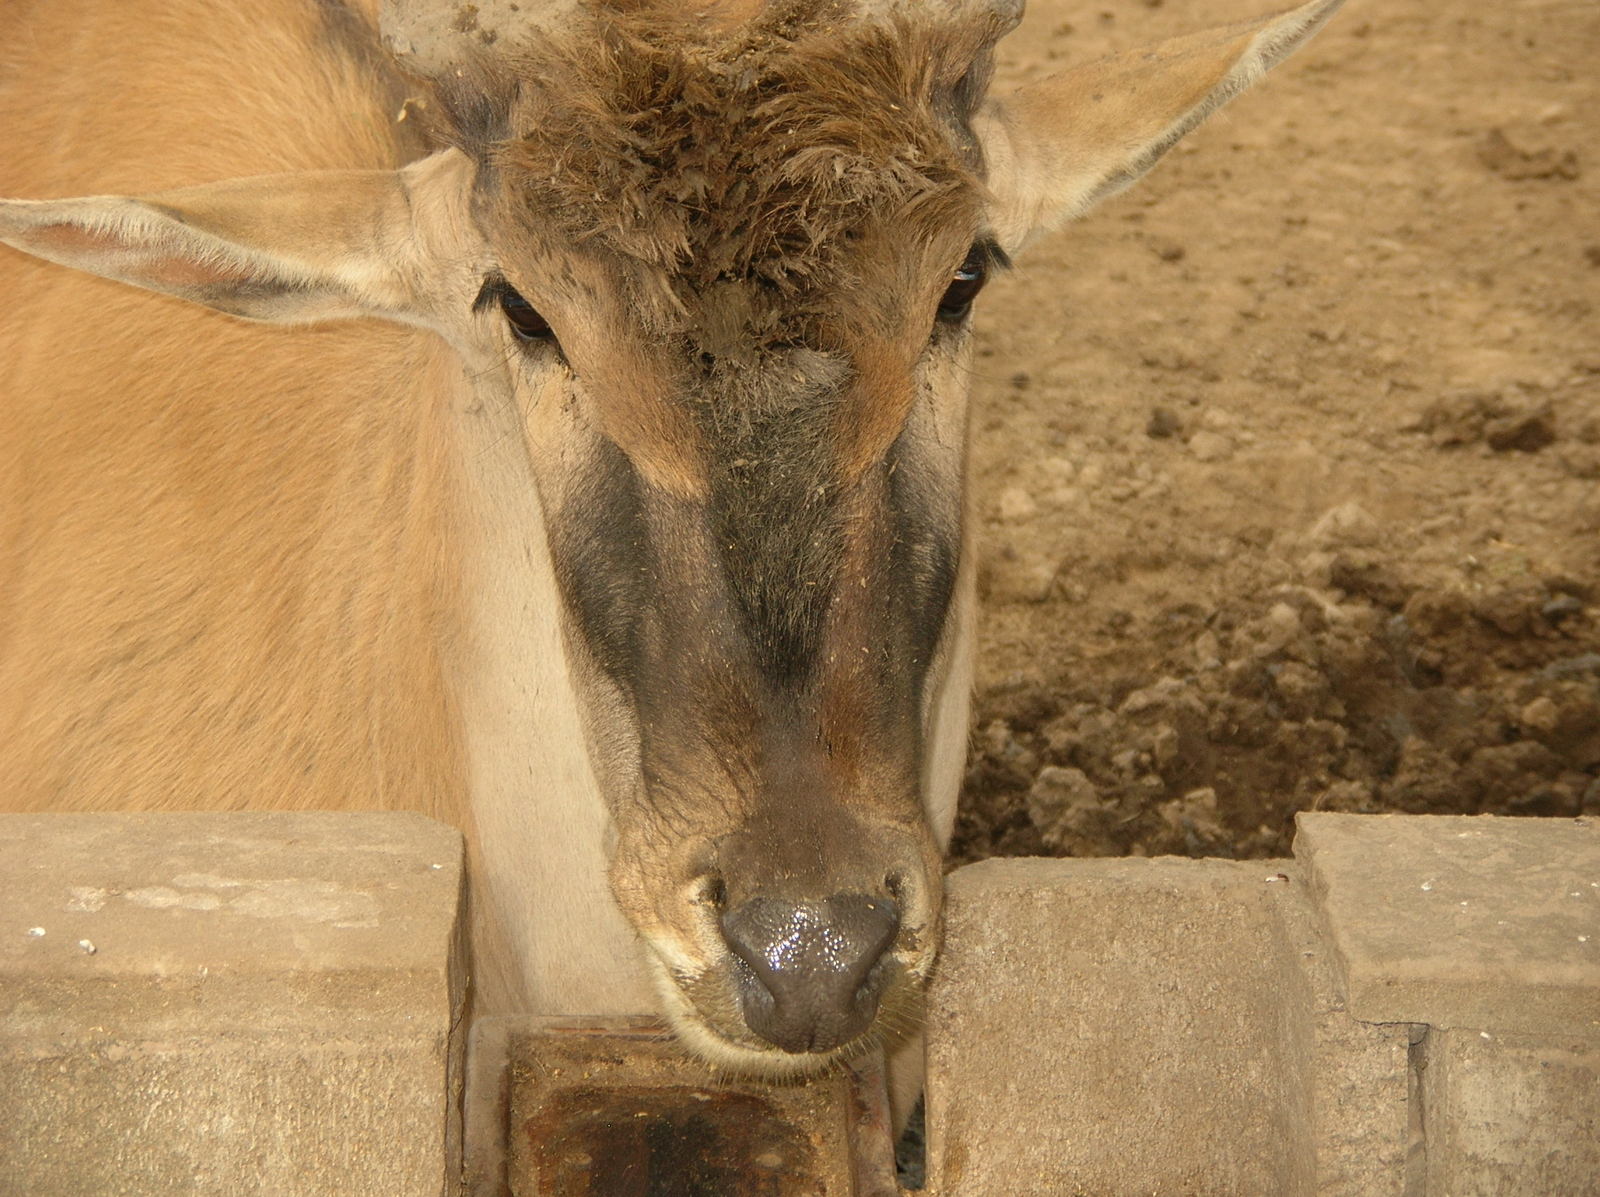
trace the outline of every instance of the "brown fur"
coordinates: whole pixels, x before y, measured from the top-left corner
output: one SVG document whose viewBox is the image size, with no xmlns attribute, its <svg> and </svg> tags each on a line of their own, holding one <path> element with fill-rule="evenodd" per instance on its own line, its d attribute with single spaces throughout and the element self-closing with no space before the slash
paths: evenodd
<svg viewBox="0 0 1600 1197">
<path fill-rule="evenodd" d="M 992 32 L 981 27 L 826 21 L 831 3 L 777 5 L 751 24 L 719 38 L 655 10 L 606 14 L 502 65 L 521 85 L 506 119 L 508 134 L 489 151 L 508 201 L 550 228 L 549 240 L 611 255 L 622 265 L 643 270 L 635 283 L 647 315 L 662 332 L 707 327 L 718 282 L 751 279 L 783 297 L 781 320 L 775 303 L 745 316 L 746 323 L 771 319 L 767 340 L 794 340 L 801 329 L 781 325 L 832 306 L 827 300 L 853 285 L 842 249 L 868 218 L 893 219 L 910 243 L 973 213 L 977 157 L 955 137 L 968 117 L 963 83 Z"/>
<path fill-rule="evenodd" d="M 563 329 L 562 342 L 611 437 L 650 481 L 681 497 L 708 501 L 734 598 L 777 658 L 802 661 L 812 652 L 847 530 L 839 500 L 884 455 L 904 424 L 938 296 L 980 231 L 981 163 L 966 125 L 988 69 L 987 50 L 998 23 L 864 18 L 820 0 L 789 0 L 735 29 L 704 26 L 660 5 L 612 5 L 543 43 L 468 67 L 465 106 L 453 72 L 444 79 L 445 109 L 456 116 L 452 136 L 484 161 L 480 200 L 510 276 Z M 484 96 L 498 97 L 502 112 L 485 113 Z M 604 330 L 604 344 L 586 344 L 590 330 Z"/>
<path fill-rule="evenodd" d="M 537 303 L 553 302 L 551 277 L 568 276 L 586 304 L 604 296 L 609 344 L 587 364 L 608 432 L 653 481 L 684 497 L 705 495 L 718 469 L 713 458 L 750 459 L 750 446 L 734 444 L 755 415 L 748 406 L 765 388 L 686 377 L 706 370 L 748 378 L 774 351 L 804 345 L 849 355 L 851 334 L 864 327 L 904 340 L 906 329 L 885 326 L 885 314 L 905 310 L 898 288 L 910 276 L 942 286 L 978 231 L 981 161 L 965 124 L 988 73 L 988 45 L 1002 28 L 997 21 L 924 22 L 860 17 L 832 0 L 790 0 L 746 12 L 747 22 L 699 22 L 676 5 L 612 3 L 532 48 L 495 47 L 495 59 L 470 62 L 440 80 L 440 106 L 450 123 L 444 134 L 484 161 L 483 202 L 500 240 L 547 265 L 531 281 Z M 817 450 L 844 455 L 851 476 L 884 451 L 906 410 L 858 386 L 818 434 Z M 648 371 L 609 369 L 617 328 L 635 329 L 655 360 Z M 687 412 L 670 395 L 724 396 Z M 897 356 L 912 359 L 926 335 L 925 320 Z M 719 410 L 739 394 L 745 415 Z"/>
</svg>

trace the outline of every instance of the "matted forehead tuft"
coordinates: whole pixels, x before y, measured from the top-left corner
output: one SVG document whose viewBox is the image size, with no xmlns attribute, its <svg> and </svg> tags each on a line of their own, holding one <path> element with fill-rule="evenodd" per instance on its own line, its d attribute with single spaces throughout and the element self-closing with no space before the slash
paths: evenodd
<svg viewBox="0 0 1600 1197">
<path fill-rule="evenodd" d="M 682 299 L 730 278 L 755 282 L 792 297 L 835 273 L 840 248 L 867 219 L 892 220 L 905 237 L 973 218 L 982 166 L 966 122 L 988 78 L 988 49 L 1000 26 L 985 20 L 838 17 L 839 5 L 823 0 L 769 6 L 754 22 L 731 31 L 660 14 L 652 7 L 594 14 L 505 64 L 516 77 L 501 132 L 484 150 L 499 210 L 513 219 L 520 212 L 563 242 L 665 272 Z"/>
</svg>

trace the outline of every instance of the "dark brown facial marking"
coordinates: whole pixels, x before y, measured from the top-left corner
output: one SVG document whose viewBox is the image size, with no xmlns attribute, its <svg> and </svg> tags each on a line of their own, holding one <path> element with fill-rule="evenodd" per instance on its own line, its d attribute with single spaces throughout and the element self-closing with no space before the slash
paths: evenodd
<svg viewBox="0 0 1600 1197">
<path fill-rule="evenodd" d="M 631 691 L 638 679 L 642 625 L 649 602 L 652 567 L 639 478 L 626 457 L 612 442 L 603 441 L 581 476 L 569 501 L 571 510 L 552 524 L 552 552 L 559 582 L 577 619 L 578 629 L 599 664 L 615 683 Z"/>
<path fill-rule="evenodd" d="M 806 694 L 840 655 L 830 636 L 899 656 L 915 676 L 892 679 L 853 660 L 845 670 L 870 691 L 889 686 L 902 719 L 914 700 L 950 599 L 960 511 L 908 476 L 916 463 L 893 451 L 916 397 L 916 373 L 935 320 L 957 324 L 999 252 L 971 239 L 979 200 L 967 120 L 984 66 L 974 65 L 987 30 L 861 21 L 824 30 L 827 5 L 795 3 L 788 26 L 661 31 L 659 14 L 604 15 L 594 27 L 529 52 L 508 125 L 533 131 L 492 149 L 494 218 L 508 229 L 528 220 L 555 231 L 529 242 L 596 293 L 619 298 L 592 326 L 620 319 L 629 336 L 590 347 L 562 339 L 611 443 L 588 454 L 556 524 L 556 563 L 586 641 L 618 683 L 686 684 L 651 649 L 702 644 L 701 676 L 725 669 L 752 705 L 755 689 Z M 665 558 L 689 552 L 699 564 L 685 580 Z M 725 611 L 733 626 L 713 634 L 700 617 Z M 660 460 L 694 463 L 663 471 Z"/>
<path fill-rule="evenodd" d="M 708 516 L 724 575 L 759 670 L 779 686 L 805 678 L 816 658 L 824 614 L 832 598 L 845 530 L 839 504 L 840 479 L 832 457 L 829 432 L 842 394 L 840 363 L 812 352 L 780 356 L 766 371 L 713 367 L 708 384 L 721 392 L 710 414 L 716 454 Z M 737 379 L 717 376 L 731 373 L 745 375 Z"/>
</svg>

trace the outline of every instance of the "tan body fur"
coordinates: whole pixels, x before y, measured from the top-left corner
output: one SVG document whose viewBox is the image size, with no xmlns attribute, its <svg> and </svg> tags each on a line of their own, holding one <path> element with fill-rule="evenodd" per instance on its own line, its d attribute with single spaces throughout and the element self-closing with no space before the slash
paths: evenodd
<svg viewBox="0 0 1600 1197">
<path fill-rule="evenodd" d="M 435 801 L 431 813 L 458 822 L 464 810 L 456 743 L 444 719 L 439 634 L 454 582 L 440 557 L 448 474 L 443 393 L 419 383 L 439 370 L 443 349 L 430 335 L 369 323 L 292 330 L 251 324 L 12 253 L 0 259 L 8 317 L 0 325 L 0 735 L 6 806 L 16 809 L 311 808 Z M 159 189 L 278 170 L 399 165 L 400 139 L 369 78 L 306 53 L 317 32 L 271 12 L 303 5 L 240 6 L 226 29 L 228 5 L 109 0 L 96 5 L 11 4 L 0 18 L 0 192 L 29 196 Z M 185 31 L 214 28 L 227 53 L 200 53 Z"/>
</svg>

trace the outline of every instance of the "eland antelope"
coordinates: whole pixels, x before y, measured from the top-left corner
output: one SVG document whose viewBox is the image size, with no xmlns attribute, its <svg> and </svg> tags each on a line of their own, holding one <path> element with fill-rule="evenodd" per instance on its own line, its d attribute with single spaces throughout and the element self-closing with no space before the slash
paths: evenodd
<svg viewBox="0 0 1600 1197">
<path fill-rule="evenodd" d="M 432 0 L 19 0 L 0 11 L 1 194 L 0 261 L 0 803 L 15 809 L 415 808 L 459 825 L 469 839 L 477 1010 L 597 1014 L 661 1010 L 690 1049 L 728 1070 L 775 1076 L 808 1073 L 912 1023 L 939 942 L 940 868 L 966 747 L 974 595 L 965 470 L 970 312 L 982 286 L 1034 236 L 1132 183 L 1184 134 L 1307 39 L 1340 3 L 1330 0 L 1077 67 L 1004 94 L 988 94 L 993 47 L 1020 17 L 1021 0 L 531 0 L 459 6 Z"/>
</svg>

